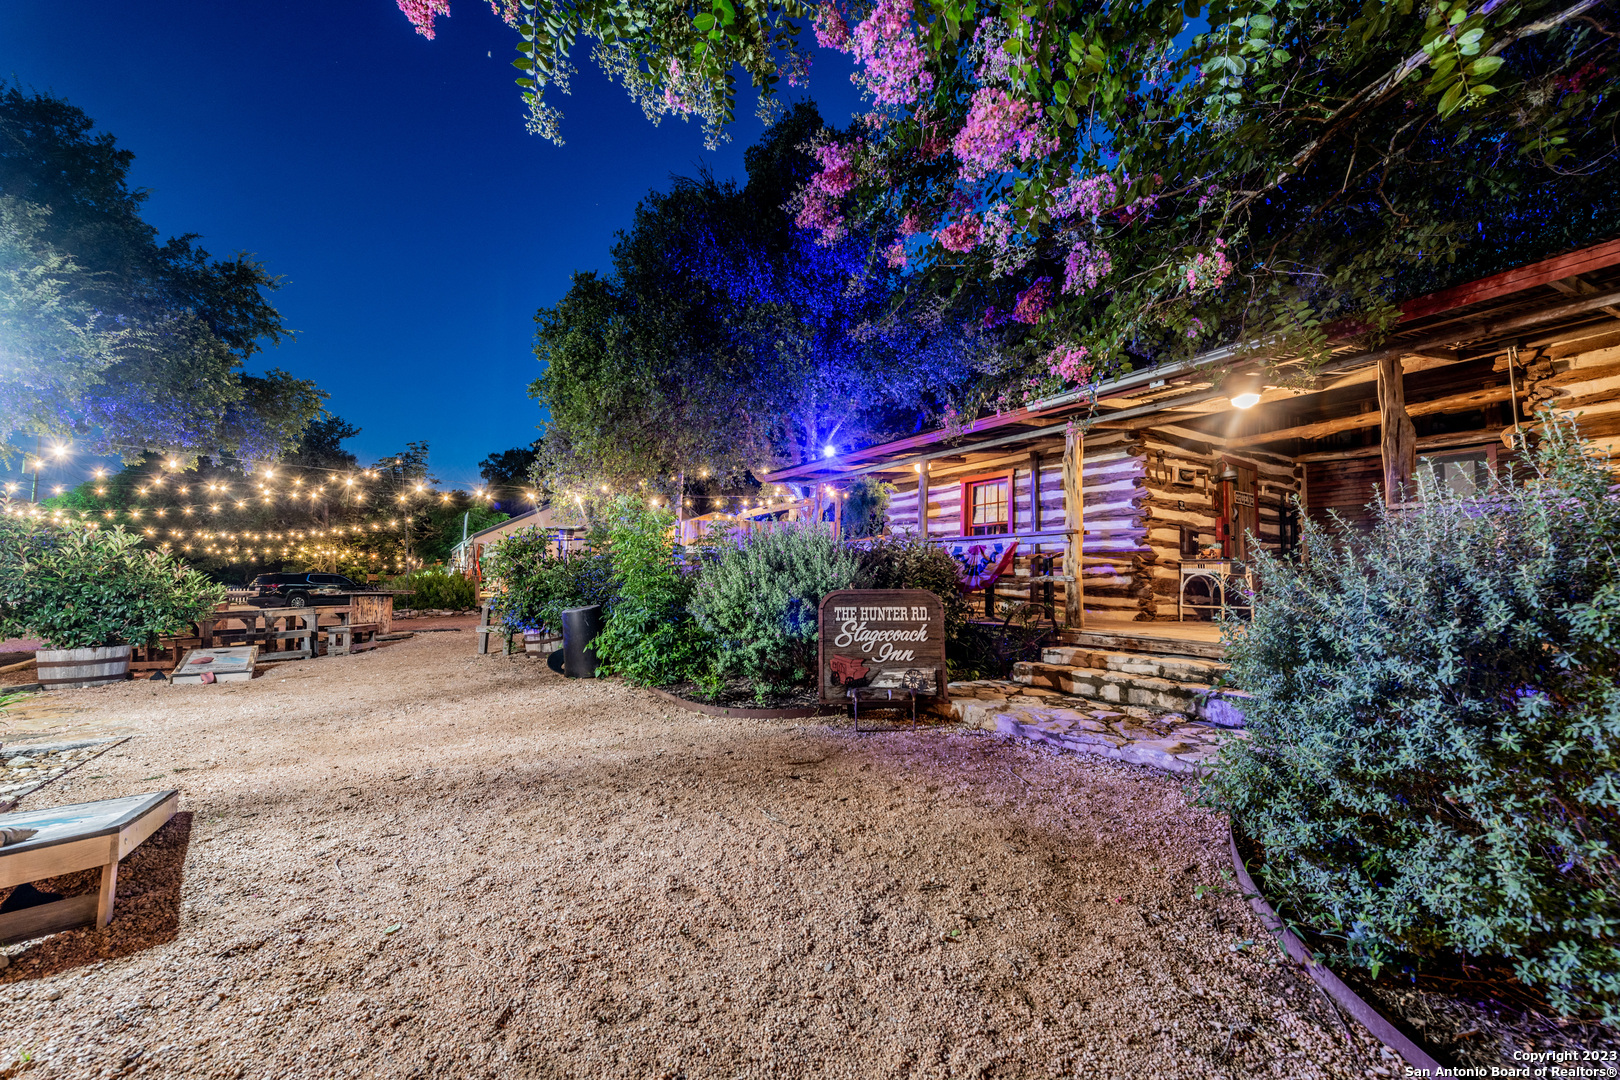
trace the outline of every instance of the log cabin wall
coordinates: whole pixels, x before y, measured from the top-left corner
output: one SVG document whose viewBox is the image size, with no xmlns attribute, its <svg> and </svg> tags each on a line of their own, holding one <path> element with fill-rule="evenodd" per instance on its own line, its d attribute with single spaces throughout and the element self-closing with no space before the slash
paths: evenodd
<svg viewBox="0 0 1620 1080">
<path fill-rule="evenodd" d="M 1095 432 L 1085 438 L 1082 475 L 1085 521 L 1084 603 L 1086 610 L 1115 618 L 1153 618 L 1151 548 L 1146 544 L 1146 460 L 1138 432 Z M 968 461 L 934 461 L 929 475 L 929 537 L 953 552 L 979 543 L 993 548 L 998 536 L 963 537 L 959 485 L 962 477 L 1004 471 L 1013 473 L 1010 535 L 1020 541 L 1012 576 L 1003 578 L 993 587 L 997 600 L 1044 604 L 1044 581 L 1032 581 L 1048 556 L 1054 560 L 1053 574 L 1061 579 L 1065 542 L 1061 439 L 1046 439 L 1019 446 L 1015 453 L 971 455 Z M 917 485 L 914 472 L 908 477 L 897 475 L 888 513 L 891 532 L 917 531 Z M 1039 481 L 1040 531 L 1033 531 L 1030 452 L 1040 455 Z M 1053 581 L 1054 617 L 1062 623 L 1066 597 L 1064 582 Z M 969 597 L 981 617 L 985 610 L 984 590 L 975 590 Z"/>
<path fill-rule="evenodd" d="M 1144 617 L 1172 621 L 1177 618 L 1177 597 L 1180 581 L 1181 544 L 1183 527 L 1193 529 L 1199 546 L 1216 544 L 1218 480 L 1224 462 L 1254 470 L 1259 542 L 1274 554 L 1282 543 L 1282 513 L 1299 491 L 1304 470 L 1285 457 L 1248 450 L 1225 452 L 1222 440 L 1181 429 L 1147 430 L 1142 433 L 1146 462 L 1145 488 L 1148 498 L 1143 509 L 1148 516 L 1147 543 L 1152 553 L 1145 560 L 1152 591 L 1143 607 Z"/>
<path fill-rule="evenodd" d="M 1529 409 L 1552 407 L 1562 414 L 1574 416 L 1582 434 L 1596 447 L 1609 454 L 1611 461 L 1620 464 L 1620 333 L 1611 333 L 1603 336 L 1554 345 L 1521 355 L 1528 383 Z"/>
</svg>

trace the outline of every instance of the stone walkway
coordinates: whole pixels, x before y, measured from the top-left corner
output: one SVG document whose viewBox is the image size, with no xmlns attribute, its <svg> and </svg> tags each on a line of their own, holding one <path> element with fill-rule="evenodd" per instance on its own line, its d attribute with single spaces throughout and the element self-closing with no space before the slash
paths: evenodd
<svg viewBox="0 0 1620 1080">
<path fill-rule="evenodd" d="M 7 744 L 0 748 L 0 812 L 8 811 L 23 797 L 96 757 L 125 739 L 104 738 L 100 739 L 23 745 Z"/>
<path fill-rule="evenodd" d="M 1012 735 L 1066 749 L 1155 768 L 1170 773 L 1201 775 L 1208 772 L 1221 744 L 1229 739 L 1245 737 L 1241 730 L 1193 720 L 1176 713 L 1161 713 L 1135 706 L 1105 707 L 1094 701 L 1011 682 L 988 680 L 971 682 L 954 682 L 949 685 L 951 715 L 969 726 Z"/>
</svg>

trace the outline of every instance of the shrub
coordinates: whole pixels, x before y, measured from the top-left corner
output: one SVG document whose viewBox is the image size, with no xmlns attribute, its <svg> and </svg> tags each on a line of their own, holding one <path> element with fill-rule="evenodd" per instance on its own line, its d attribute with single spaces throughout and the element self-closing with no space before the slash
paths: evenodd
<svg viewBox="0 0 1620 1080">
<path fill-rule="evenodd" d="M 392 588 L 412 590 L 410 596 L 396 597 L 396 606 L 402 608 L 452 610 L 457 611 L 473 609 L 478 606 L 478 587 L 471 579 L 460 574 L 450 573 L 442 567 L 435 566 L 421 569 L 394 579 L 390 584 Z"/>
<path fill-rule="evenodd" d="M 814 685 L 817 648 L 817 611 L 820 600 L 827 592 L 855 586 L 861 577 L 861 557 L 835 537 L 825 524 L 778 526 L 719 544 L 699 574 L 691 606 L 698 623 L 714 637 L 719 671 L 728 676 L 742 676 L 754 685 L 760 697 L 799 686 Z"/>
<path fill-rule="evenodd" d="M 486 550 L 483 564 L 487 578 L 495 592 L 493 614 L 512 634 L 544 630 L 560 634 L 563 610 L 600 604 L 608 615 L 617 596 L 605 530 L 593 530 L 582 541 L 556 554 L 553 533 L 533 527 L 511 534 Z"/>
<path fill-rule="evenodd" d="M 594 648 L 607 674 L 618 674 L 635 683 L 660 685 L 687 681 L 710 666 L 712 647 L 688 611 L 693 581 L 682 572 L 674 539 L 674 514 L 649 507 L 639 498 L 621 495 L 610 503 L 605 525 L 617 598 L 608 612 L 603 631 Z"/>
<path fill-rule="evenodd" d="M 884 536 L 872 541 L 861 550 L 863 587 L 887 589 L 921 589 L 935 594 L 943 605 L 948 650 L 962 643 L 969 624 L 971 608 L 965 593 L 961 589 L 961 565 L 940 545 L 928 542 L 912 534 Z"/>
<path fill-rule="evenodd" d="M 225 599 L 225 589 L 166 553 L 139 547 L 140 538 L 119 528 L 84 530 L 32 524 L 0 517 L 0 637 L 35 637 L 53 649 L 73 649 L 127 644 L 144 645 L 158 637 L 178 634 Z"/>
<path fill-rule="evenodd" d="M 843 535 L 850 538 L 860 538 L 882 534 L 887 524 L 887 511 L 892 494 L 896 490 L 893 484 L 873 476 L 863 476 L 851 486 L 841 516 Z"/>
<path fill-rule="evenodd" d="M 1230 680 L 1255 696 L 1245 709 L 1250 739 L 1230 744 L 1205 794 L 1230 811 L 1236 826 L 1262 848 L 1264 888 L 1334 944 L 1341 960 L 1370 968 L 1414 968 L 1446 954 L 1502 959 L 1564 1012 L 1595 1007 L 1609 1024 L 1620 1020 L 1620 612 L 1620 511 L 1606 469 L 1555 425 L 1532 457 L 1528 484 L 1494 483 L 1484 495 L 1463 498 L 1420 476 L 1422 508 L 1396 515 L 1380 509 L 1369 535 L 1339 538 L 1307 526 L 1303 567 L 1258 558 L 1260 600 L 1246 632 L 1229 634 Z"/>
</svg>

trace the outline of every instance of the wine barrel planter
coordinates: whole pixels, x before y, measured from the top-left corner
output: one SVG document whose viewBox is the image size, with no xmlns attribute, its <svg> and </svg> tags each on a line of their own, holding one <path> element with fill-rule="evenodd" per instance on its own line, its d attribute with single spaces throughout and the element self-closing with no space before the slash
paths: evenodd
<svg viewBox="0 0 1620 1080">
<path fill-rule="evenodd" d="M 74 688 L 123 681 L 129 679 L 131 646 L 121 645 L 67 650 L 37 650 L 35 654 L 40 685 L 46 690 Z"/>
</svg>

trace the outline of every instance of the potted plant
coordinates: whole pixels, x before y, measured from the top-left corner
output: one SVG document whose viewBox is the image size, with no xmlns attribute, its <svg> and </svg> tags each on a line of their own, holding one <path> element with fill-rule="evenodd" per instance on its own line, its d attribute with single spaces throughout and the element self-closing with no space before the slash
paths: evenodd
<svg viewBox="0 0 1620 1080">
<path fill-rule="evenodd" d="M 119 529 L 61 527 L 40 523 L 0 518 L 0 638 L 25 637 L 40 640 L 46 647 L 35 652 L 41 683 L 47 688 L 91 685 L 127 679 L 131 647 L 183 631 L 224 599 L 225 589 L 166 553 L 140 548 L 138 536 Z"/>
</svg>

